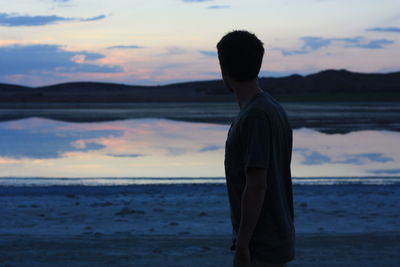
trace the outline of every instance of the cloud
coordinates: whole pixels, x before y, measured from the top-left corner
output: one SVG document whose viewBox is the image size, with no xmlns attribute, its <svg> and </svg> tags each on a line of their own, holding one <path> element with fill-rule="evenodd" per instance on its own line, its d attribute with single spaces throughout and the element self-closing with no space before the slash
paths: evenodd
<svg viewBox="0 0 400 267">
<path fill-rule="evenodd" d="M 394 158 L 387 157 L 380 153 L 370 153 L 348 154 L 343 154 L 339 156 L 339 159 L 334 160 L 330 157 L 319 152 L 310 150 L 306 148 L 295 148 L 293 151 L 298 152 L 302 155 L 304 159 L 301 163 L 305 165 L 321 165 L 326 163 L 333 164 L 343 164 L 360 165 L 364 165 L 368 162 L 376 162 L 381 163 L 392 162 Z"/>
<path fill-rule="evenodd" d="M 0 66 L 0 75 L 25 74 L 37 74 L 50 72 L 65 73 L 90 72 L 93 73 L 113 73 L 122 72 L 123 70 L 120 66 L 112 65 L 99 65 L 91 63 L 87 63 L 88 60 L 96 60 L 104 58 L 105 56 L 101 54 L 84 51 L 67 51 L 58 45 L 52 45 L 46 44 L 38 45 L 22 45 L 0 46 L 0 62 L 4 62 Z"/>
<path fill-rule="evenodd" d="M 209 57 L 217 57 L 217 53 L 216 51 L 212 51 L 200 50 L 199 52 L 203 55 Z"/>
<path fill-rule="evenodd" d="M 371 41 L 367 44 L 363 45 L 364 44 L 361 44 L 358 46 L 357 47 L 373 49 L 380 49 L 384 48 L 385 45 L 393 44 L 394 42 L 395 41 L 384 39 L 380 39 L 382 40 L 375 40 Z"/>
<path fill-rule="evenodd" d="M 383 49 L 385 45 L 393 44 L 394 42 L 395 41 L 384 39 L 379 39 L 367 41 L 362 37 L 357 37 L 353 38 L 333 38 L 330 40 L 338 42 L 338 44 L 345 48 L 356 47 L 360 48 L 373 49 Z"/>
<path fill-rule="evenodd" d="M 72 18 L 68 18 L 60 17 L 55 15 L 49 16 L 23 16 L 14 14 L 0 13 L 0 26 L 12 27 L 25 26 L 39 26 L 51 24 L 64 21 L 69 21 L 73 20 Z"/>
<path fill-rule="evenodd" d="M 133 45 L 115 45 L 117 46 L 112 46 L 106 48 L 108 49 L 137 49 L 144 48 L 143 46 Z"/>
<path fill-rule="evenodd" d="M 207 146 L 200 149 L 199 152 L 203 152 L 216 151 L 224 148 L 221 146 L 209 145 L 211 146 Z"/>
<path fill-rule="evenodd" d="M 385 156 L 381 153 L 361 153 L 359 154 L 345 154 L 343 155 L 344 159 L 335 161 L 332 161 L 332 163 L 336 163 L 360 165 L 364 165 L 366 160 L 372 162 L 386 163 L 387 162 L 393 161 L 393 158 L 387 157 Z"/>
<path fill-rule="evenodd" d="M 367 171 L 372 174 L 379 175 L 387 175 L 400 174 L 400 169 L 376 169 L 372 170 Z"/>
<path fill-rule="evenodd" d="M 277 49 L 275 50 L 280 50 L 284 56 L 289 56 L 296 55 L 307 54 L 320 49 L 324 47 L 329 46 L 332 42 L 332 40 L 319 37 L 301 37 L 303 38 L 299 38 L 303 41 L 303 46 L 299 49 L 293 50 Z"/>
<path fill-rule="evenodd" d="M 302 163 L 301 161 L 302 164 L 307 165 L 321 165 L 325 163 L 331 163 L 331 159 L 327 156 L 315 151 L 303 150 L 300 151 L 304 159 Z M 299 151 L 299 150 L 300 149 L 296 150 Z"/>
<path fill-rule="evenodd" d="M 226 5 L 211 5 L 213 6 L 208 6 L 207 9 L 223 9 L 230 8 L 230 6 Z"/>
<path fill-rule="evenodd" d="M 100 15 L 98 16 L 97 16 L 89 18 L 79 19 L 79 21 L 87 22 L 91 21 L 95 21 L 104 19 L 107 17 L 104 15 Z"/>
<path fill-rule="evenodd" d="M 109 155 L 107 156 L 115 157 L 130 158 L 134 158 L 146 156 L 143 154 L 112 154 L 110 153 L 106 155 Z"/>
<path fill-rule="evenodd" d="M 307 54 L 321 49 L 322 48 L 327 47 L 333 44 L 337 45 L 344 48 L 353 48 L 376 49 L 383 49 L 387 45 L 395 43 L 391 40 L 384 39 L 370 40 L 371 41 L 366 40 L 362 37 L 346 38 L 334 38 L 312 37 L 303 37 L 299 39 L 304 43 L 299 49 L 291 50 L 277 48 L 273 49 L 281 51 L 284 56 L 289 56 Z"/>
<path fill-rule="evenodd" d="M 41 26 L 53 24 L 61 22 L 72 21 L 79 21 L 86 22 L 100 20 L 106 18 L 105 14 L 94 17 L 88 18 L 72 18 L 62 17 L 55 15 L 44 16 L 40 16 L 22 15 L 16 14 L 0 13 L 0 26 L 12 27 L 31 26 Z"/>
<path fill-rule="evenodd" d="M 374 32 L 385 32 L 400 33 L 400 27 L 375 27 L 377 28 L 373 28 L 367 29 L 367 31 Z"/>
<path fill-rule="evenodd" d="M 109 130 L 94 130 L 90 132 L 79 131 L 71 132 L 67 132 L 64 134 L 60 134 L 56 132 L 48 132 L 35 129 L 24 130 L 3 128 L 1 131 L 0 145 L 1 149 L 0 153 L 0 157 L 13 158 L 13 159 L 28 158 L 40 159 L 55 158 L 62 158 L 64 153 L 77 151 L 82 152 L 101 149 L 105 147 L 104 145 L 90 140 L 76 139 L 79 138 L 84 138 L 101 137 L 105 135 L 118 136 L 120 135 L 119 131 Z"/>
</svg>

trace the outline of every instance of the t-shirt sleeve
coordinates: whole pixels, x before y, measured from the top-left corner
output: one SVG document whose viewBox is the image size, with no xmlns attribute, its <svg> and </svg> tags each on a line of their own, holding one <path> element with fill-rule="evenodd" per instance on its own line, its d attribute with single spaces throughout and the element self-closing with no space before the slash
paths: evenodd
<svg viewBox="0 0 400 267">
<path fill-rule="evenodd" d="M 240 136 L 245 170 L 249 168 L 263 168 L 268 169 L 269 158 L 270 152 L 270 130 L 269 123 L 267 119 L 260 116 L 253 116 L 245 118 L 245 119 L 242 125 L 241 132 Z"/>
</svg>

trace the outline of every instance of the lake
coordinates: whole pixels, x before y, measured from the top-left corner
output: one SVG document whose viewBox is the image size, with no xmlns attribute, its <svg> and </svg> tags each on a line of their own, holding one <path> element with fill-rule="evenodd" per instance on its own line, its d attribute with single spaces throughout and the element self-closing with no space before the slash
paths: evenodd
<svg viewBox="0 0 400 267">
<path fill-rule="evenodd" d="M 112 185 L 170 183 L 224 183 L 223 161 L 224 153 L 224 144 L 230 120 L 238 111 L 237 106 L 230 103 L 178 103 L 172 104 L 152 103 L 143 103 L 134 105 L 78 107 L 72 109 L 64 106 L 12 108 L 4 108 L 0 109 L 0 165 L 0 185 L 68 185 L 72 184 L 87 185 Z M 292 168 L 294 183 L 309 184 L 366 183 L 379 184 L 399 183 L 400 179 L 400 134 L 399 129 L 400 103 L 293 103 L 284 105 L 295 129 Z"/>
</svg>

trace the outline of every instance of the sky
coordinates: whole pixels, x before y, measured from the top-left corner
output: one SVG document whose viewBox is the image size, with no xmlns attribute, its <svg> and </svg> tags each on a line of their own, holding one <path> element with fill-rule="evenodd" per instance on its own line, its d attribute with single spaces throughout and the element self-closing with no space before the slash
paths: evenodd
<svg viewBox="0 0 400 267">
<path fill-rule="evenodd" d="M 223 35 L 233 30 L 247 30 L 255 33 L 264 44 L 266 51 L 260 76 L 279 77 L 296 73 L 304 75 L 327 69 L 345 69 L 358 72 L 374 72 L 383 73 L 400 71 L 400 1 L 395 0 L 114 0 L 0 0 L 0 83 L 40 86 L 73 81 L 92 81 L 111 82 L 135 85 L 160 85 L 186 81 L 220 79 L 220 75 L 215 45 Z"/>
</svg>

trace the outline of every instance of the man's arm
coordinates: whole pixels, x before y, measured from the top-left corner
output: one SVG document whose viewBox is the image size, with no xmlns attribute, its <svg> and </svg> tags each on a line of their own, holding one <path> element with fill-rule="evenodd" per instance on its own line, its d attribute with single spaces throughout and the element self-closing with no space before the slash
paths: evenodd
<svg viewBox="0 0 400 267">
<path fill-rule="evenodd" d="M 246 267 L 250 266 L 251 259 L 250 257 L 249 244 L 256 226 L 263 206 L 267 185 L 266 178 L 267 170 L 264 168 L 249 168 L 246 172 L 246 185 L 242 196 L 241 211 L 241 219 L 236 244 L 236 249 L 234 263 L 234 267 Z"/>
<path fill-rule="evenodd" d="M 241 217 L 239 229 L 237 238 L 236 247 L 239 248 L 248 248 L 251 239 L 256 226 L 263 206 L 267 185 L 266 174 L 267 176 L 267 170 L 264 168 L 249 168 L 246 172 L 246 185 L 242 196 L 241 211 Z"/>
<path fill-rule="evenodd" d="M 241 129 L 241 142 L 243 154 L 243 166 L 246 171 L 246 182 L 241 201 L 241 215 L 239 228 L 236 243 L 236 250 L 234 264 L 235 267 L 249 266 L 250 262 L 250 257 L 249 244 L 252 237 L 262 209 L 267 188 L 267 172 L 269 164 L 270 131 L 269 123 L 264 117 L 256 116 L 247 117 Z"/>
</svg>

